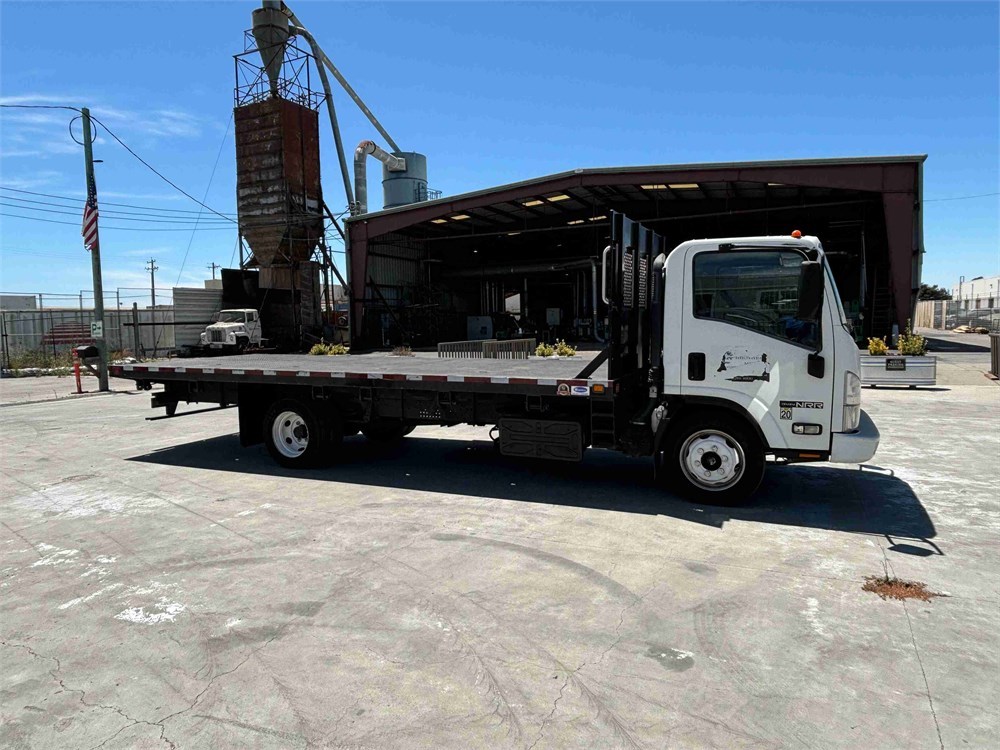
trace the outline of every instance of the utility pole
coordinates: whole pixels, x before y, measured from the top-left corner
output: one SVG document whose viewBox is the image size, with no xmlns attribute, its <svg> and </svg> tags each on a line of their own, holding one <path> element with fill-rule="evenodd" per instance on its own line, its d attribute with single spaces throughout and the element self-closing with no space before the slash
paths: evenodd
<svg viewBox="0 0 1000 750">
<path fill-rule="evenodd" d="M 104 315 L 103 288 L 98 227 L 98 221 L 95 215 L 92 237 L 93 241 L 90 247 L 94 293 L 94 317 L 93 336 L 99 357 L 98 369 L 99 391 L 109 391 L 107 356 L 107 349 L 103 333 Z M 96 214 L 96 187 L 92 146 L 93 142 L 90 113 L 88 108 L 81 108 L 83 139 L 88 195 L 88 202 L 93 201 L 93 207 Z"/>
<path fill-rule="evenodd" d="M 151 308 L 152 306 L 151 319 L 151 334 L 153 341 L 153 355 L 156 356 L 157 343 L 155 324 L 156 309 L 155 286 L 155 271 L 160 269 L 155 264 L 155 258 L 152 258 L 147 262 L 146 269 L 150 274 L 151 280 Z"/>
<path fill-rule="evenodd" d="M 210 269 L 212 273 L 212 280 L 215 281 L 216 277 L 215 273 L 216 269 L 221 269 L 221 266 L 213 262 L 211 264 L 205 267 Z"/>
</svg>

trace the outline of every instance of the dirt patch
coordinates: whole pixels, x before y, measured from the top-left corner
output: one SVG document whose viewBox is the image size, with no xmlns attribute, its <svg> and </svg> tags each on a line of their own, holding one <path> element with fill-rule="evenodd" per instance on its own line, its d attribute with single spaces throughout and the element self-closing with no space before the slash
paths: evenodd
<svg viewBox="0 0 1000 750">
<path fill-rule="evenodd" d="M 862 589 L 876 594 L 884 600 L 889 599 L 903 600 L 910 599 L 918 599 L 924 601 L 929 601 L 934 597 L 941 596 L 941 594 L 929 591 L 924 583 L 902 580 L 897 578 L 884 576 L 867 576 Z"/>
</svg>

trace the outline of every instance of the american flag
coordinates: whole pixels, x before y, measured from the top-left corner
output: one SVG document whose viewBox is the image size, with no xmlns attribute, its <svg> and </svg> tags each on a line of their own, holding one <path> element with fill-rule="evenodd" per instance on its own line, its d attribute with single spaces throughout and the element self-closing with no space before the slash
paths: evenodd
<svg viewBox="0 0 1000 750">
<path fill-rule="evenodd" d="M 88 180 L 88 196 L 83 213 L 82 230 L 83 242 L 85 249 L 90 250 L 98 249 L 98 208 L 96 186 L 93 178 Z"/>
</svg>

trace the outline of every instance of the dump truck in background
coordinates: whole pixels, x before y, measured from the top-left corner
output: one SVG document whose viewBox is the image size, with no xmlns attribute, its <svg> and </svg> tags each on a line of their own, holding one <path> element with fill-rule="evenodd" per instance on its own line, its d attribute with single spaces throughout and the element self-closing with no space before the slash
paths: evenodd
<svg viewBox="0 0 1000 750">
<path fill-rule="evenodd" d="M 444 359 L 373 354 L 345 357 L 264 354 L 188 360 L 181 364 L 128 364 L 112 368 L 112 375 L 135 380 L 141 389 L 164 384 L 151 402 L 174 416 L 180 402 L 238 407 L 240 442 L 246 446 L 263 442 L 274 460 L 286 468 L 311 467 L 336 461 L 340 441 L 359 432 L 376 441 L 397 441 L 420 425 L 491 425 L 500 454 L 511 457 L 579 461 L 589 446 L 652 458 L 655 472 L 688 497 L 713 504 L 738 504 L 750 497 L 760 484 L 768 456 L 778 463 L 825 461 L 863 463 L 875 455 L 880 433 L 860 405 L 859 355 L 819 239 L 799 235 L 687 241 L 668 252 L 661 235 L 612 212 L 611 241 L 602 256 L 602 297 L 608 308 L 610 339 L 605 349 L 582 369 L 573 359 L 547 360 Z"/>
</svg>

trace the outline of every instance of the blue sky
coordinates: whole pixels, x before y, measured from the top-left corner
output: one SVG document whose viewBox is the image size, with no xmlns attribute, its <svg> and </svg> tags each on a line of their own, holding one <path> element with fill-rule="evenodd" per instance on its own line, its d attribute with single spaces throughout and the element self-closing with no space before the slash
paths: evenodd
<svg viewBox="0 0 1000 750">
<path fill-rule="evenodd" d="M 950 286 L 960 276 L 1000 274 L 998 199 L 937 200 L 999 191 L 998 12 L 997 3 L 663 4 L 323 3 L 298 1 L 292 7 L 403 148 L 429 154 L 430 186 L 451 194 L 578 167 L 811 157 L 925 153 L 925 281 Z M 30 3 L 0 2 L 0 99 L 5 103 L 86 105 L 144 158 L 189 192 L 223 213 L 235 211 L 234 146 L 229 121 L 232 106 L 233 60 L 256 2 Z M 73 203 L 9 190 L 25 190 L 79 199 L 84 193 L 82 149 L 69 139 L 67 110 L 0 110 L 0 118 L 0 212 L 70 222 L 57 224 L 0 216 L 0 291 L 75 293 L 90 286 L 89 258 L 80 244 L 78 209 L 24 202 Z M 158 259 L 157 287 L 201 283 L 211 262 L 230 265 L 236 235 L 207 221 L 196 233 L 187 230 L 199 207 L 166 185 L 104 135 L 95 146 L 103 225 L 112 202 L 147 207 L 163 221 L 147 227 L 182 231 L 101 231 L 106 290 L 147 287 L 144 259 Z M 323 118 L 323 175 L 328 204 L 345 204 L 331 138 Z M 377 134 L 338 89 L 338 107 L 347 146 Z"/>
</svg>

